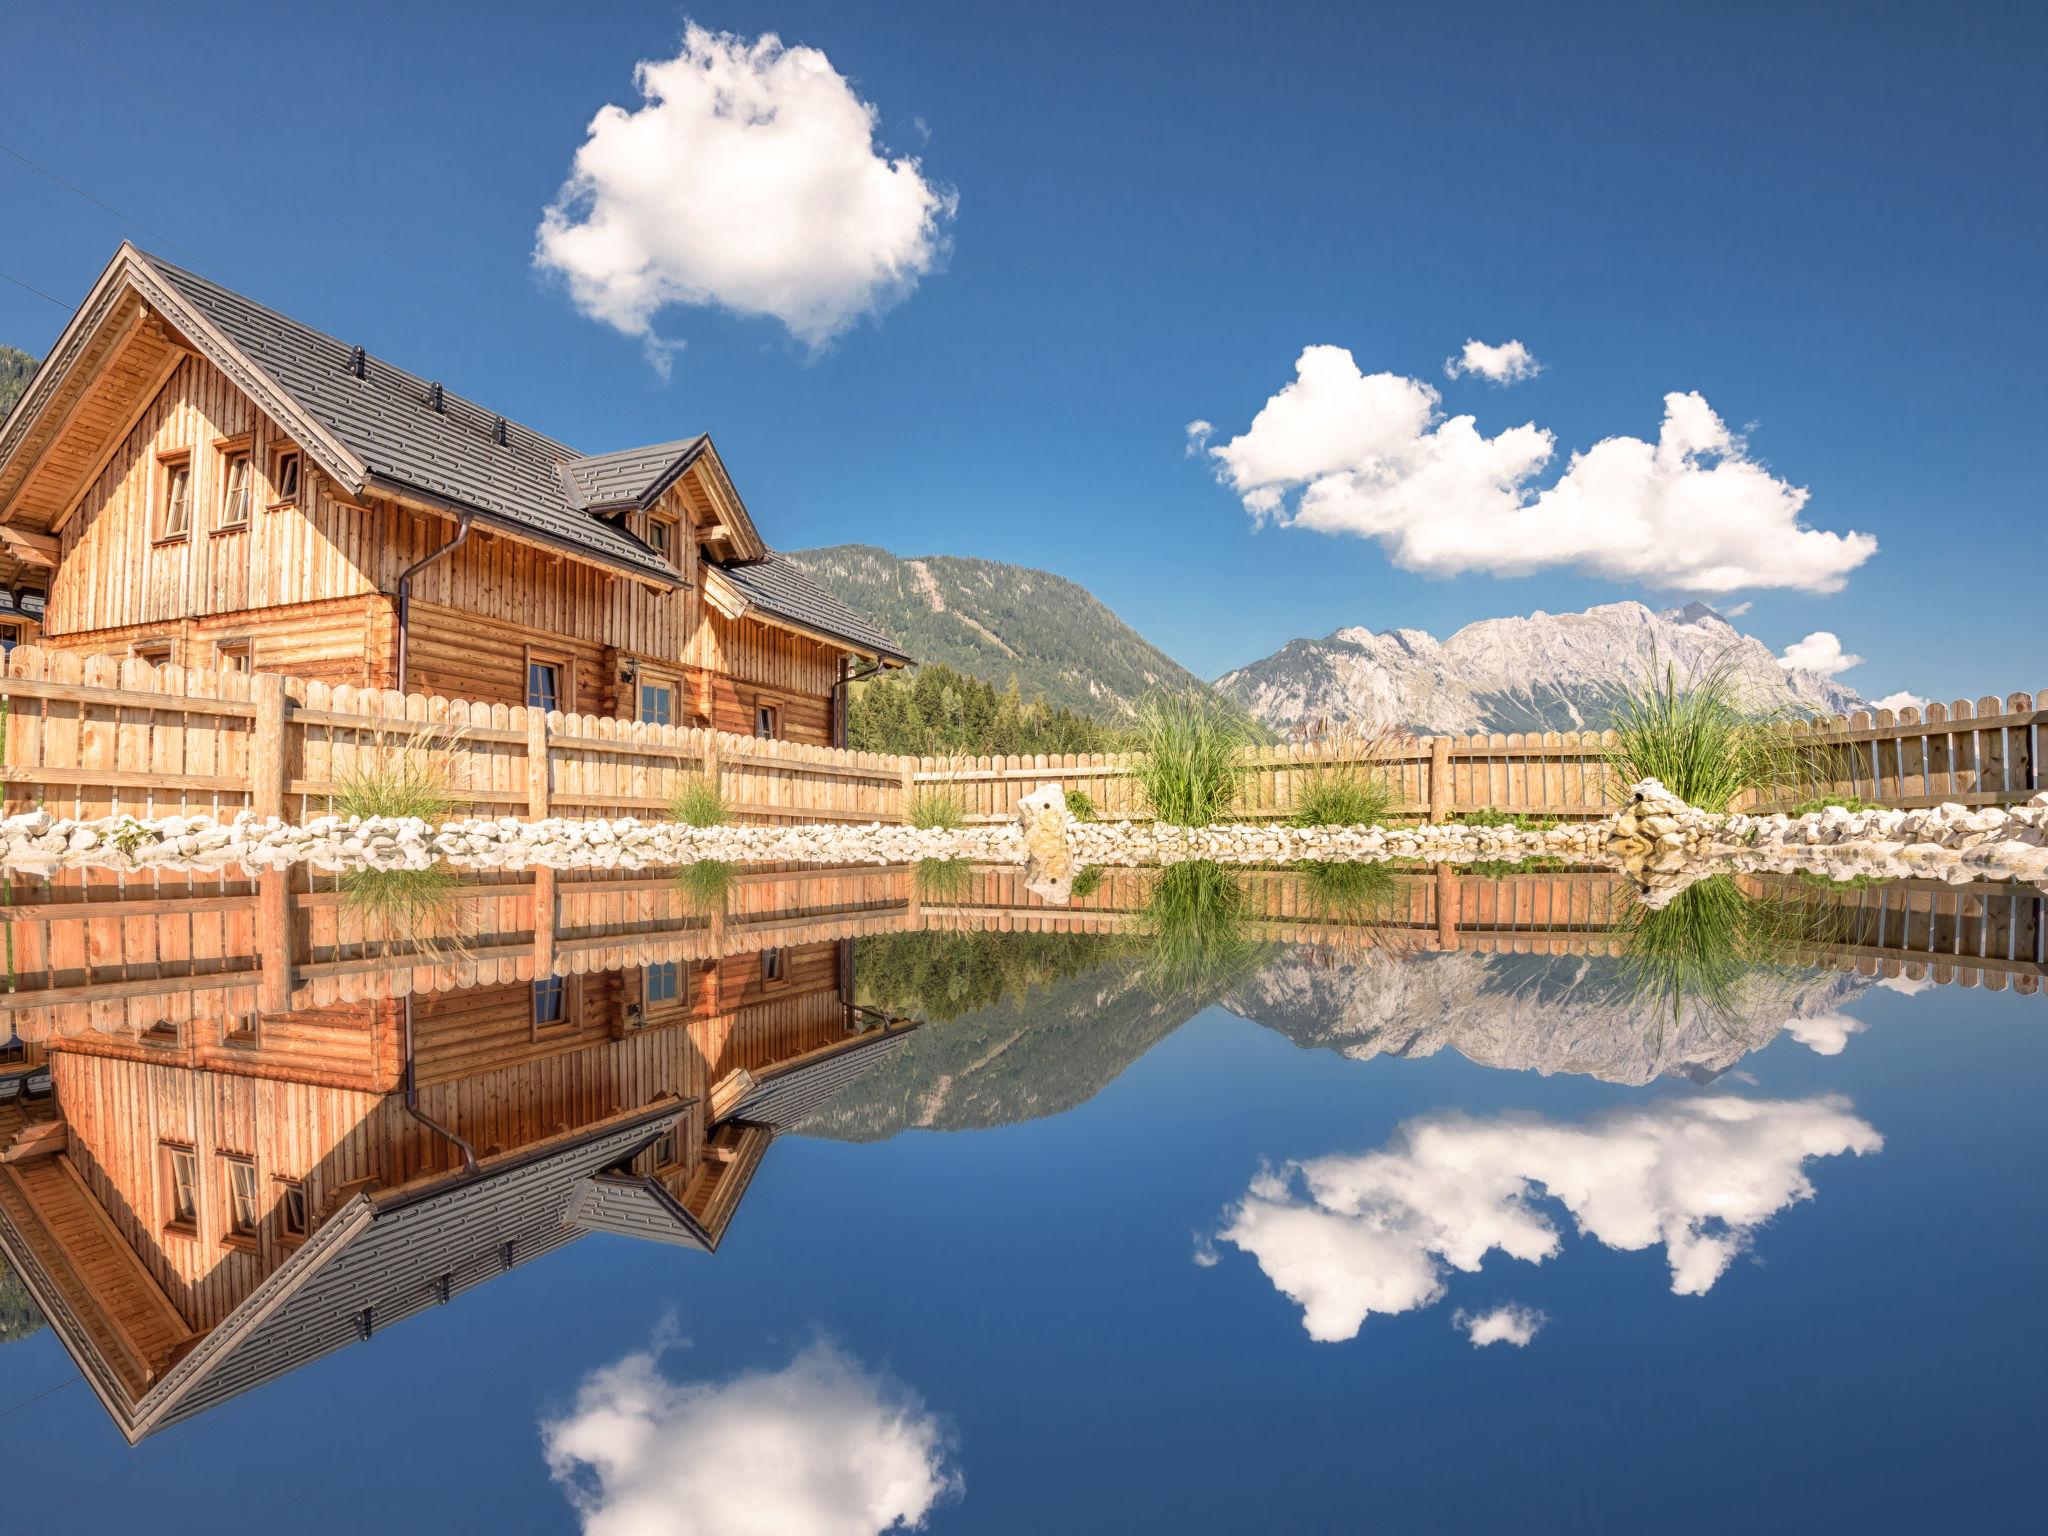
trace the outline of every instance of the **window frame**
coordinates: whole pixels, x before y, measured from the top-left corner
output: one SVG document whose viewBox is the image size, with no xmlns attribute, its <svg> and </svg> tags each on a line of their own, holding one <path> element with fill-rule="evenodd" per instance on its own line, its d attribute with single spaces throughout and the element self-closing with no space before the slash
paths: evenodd
<svg viewBox="0 0 2048 1536">
<path fill-rule="evenodd" d="M 651 510 L 647 515 L 645 526 L 647 545 L 672 568 L 681 569 L 680 551 L 683 525 L 682 519 L 671 513 Z M 658 539 L 657 530 L 665 531 L 667 547 L 663 548 Z"/>
<path fill-rule="evenodd" d="M 255 1051 L 261 1049 L 261 1014 L 254 1009 L 240 1013 L 224 1015 L 220 1022 L 220 1043 L 225 1048 L 240 1051 Z"/>
<path fill-rule="evenodd" d="M 138 1032 L 138 1041 L 146 1046 L 158 1049 L 171 1050 L 181 1049 L 185 1043 L 185 1028 L 183 1022 L 169 1019 L 158 1019 L 147 1028 Z"/>
<path fill-rule="evenodd" d="M 641 976 L 641 1002 L 643 1016 L 666 1015 L 686 1011 L 689 1001 L 689 975 L 680 960 L 643 964 Z M 666 997 L 655 997 L 653 987 L 653 979 L 657 973 L 670 973 L 673 977 L 673 989 Z"/>
<path fill-rule="evenodd" d="M 760 981 L 763 988 L 774 988 L 787 985 L 789 980 L 786 952 L 784 946 L 771 946 L 760 951 Z"/>
<path fill-rule="evenodd" d="M 276 1176 L 271 1180 L 276 1196 L 275 1204 L 277 1235 L 281 1241 L 294 1244 L 303 1242 L 311 1233 L 311 1209 L 310 1196 L 305 1180 Z M 297 1198 L 299 1218 L 295 1226 L 290 1213 L 293 1197 Z"/>
<path fill-rule="evenodd" d="M 277 442 L 272 444 L 269 456 L 268 491 L 268 509 L 272 510 L 299 505 L 304 494 L 305 457 L 298 445 L 290 442 Z M 288 462 L 293 465 L 292 481 L 289 491 L 284 486 L 284 467 Z"/>
<path fill-rule="evenodd" d="M 254 671 L 254 637 L 245 635 L 215 640 L 215 655 L 216 669 L 222 672 L 238 672 L 246 674 Z M 239 667 L 230 663 L 237 659 L 240 663 Z"/>
<path fill-rule="evenodd" d="M 581 994 L 580 977 L 556 977 L 534 980 L 531 984 L 530 1039 L 537 1041 L 580 1032 Z M 545 1020 L 540 1017 L 540 1001 L 544 988 L 551 989 L 560 1000 L 560 1016 Z"/>
<path fill-rule="evenodd" d="M 158 455 L 154 504 L 151 509 L 152 544 L 161 545 L 187 541 L 190 537 L 193 505 L 196 493 L 195 469 L 191 450 L 179 450 Z M 174 530 L 169 527 L 171 512 L 177 504 L 171 492 L 180 475 L 184 485 L 182 524 Z"/>
<path fill-rule="evenodd" d="M 255 504 L 255 459 L 250 439 L 245 436 L 220 441 L 215 445 L 219 460 L 218 497 L 211 532 L 220 535 L 245 531 L 251 526 Z M 236 470 L 241 470 L 240 514 L 238 518 L 231 515 L 235 489 Z"/>
<path fill-rule="evenodd" d="M 197 1236 L 201 1196 L 196 1148 L 187 1142 L 158 1141 L 159 1209 L 161 1229 L 167 1234 Z M 178 1168 L 182 1159 L 189 1174 L 185 1182 L 185 1205 L 180 1207 Z"/>
<path fill-rule="evenodd" d="M 551 710 L 567 715 L 575 712 L 575 671 L 574 658 L 565 652 L 529 645 L 525 647 L 525 667 L 522 696 L 528 709 L 544 707 L 534 703 L 533 673 L 535 666 L 550 666 L 556 669 L 558 698 Z"/>
<path fill-rule="evenodd" d="M 230 1247 L 252 1249 L 256 1246 L 263 1219 L 256 1163 L 252 1155 L 240 1153 L 220 1153 L 217 1158 L 224 1170 L 223 1186 L 224 1204 L 223 1244 Z"/>
<path fill-rule="evenodd" d="M 782 740 L 782 705 L 780 701 L 756 695 L 754 702 L 755 720 L 753 731 L 756 740 Z M 765 718 L 768 729 L 764 732 L 762 726 Z"/>
</svg>

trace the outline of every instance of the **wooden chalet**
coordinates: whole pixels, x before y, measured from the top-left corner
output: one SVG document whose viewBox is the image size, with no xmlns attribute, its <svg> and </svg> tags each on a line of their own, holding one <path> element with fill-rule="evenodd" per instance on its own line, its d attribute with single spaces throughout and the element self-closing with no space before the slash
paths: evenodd
<svg viewBox="0 0 2048 1536">
<path fill-rule="evenodd" d="M 104 1026 L 24 1045 L 14 1069 L 25 1090 L 0 1101 L 0 1247 L 124 1435 L 135 1442 L 594 1231 L 715 1251 L 774 1137 L 896 1048 L 910 1026 L 875 1019 L 851 1003 L 851 944 L 827 942 L 265 1015 L 230 1014 L 143 1026 Z M 122 1017 L 147 1018 L 150 997 L 130 983 L 109 983 Z"/>
<path fill-rule="evenodd" d="M 0 428 L 0 640 L 196 667 L 273 671 L 308 679 L 832 744 L 843 738 L 844 681 L 858 668 L 902 664 L 892 640 L 767 547 L 708 436 L 586 456 L 407 371 L 123 243 Z"/>
</svg>

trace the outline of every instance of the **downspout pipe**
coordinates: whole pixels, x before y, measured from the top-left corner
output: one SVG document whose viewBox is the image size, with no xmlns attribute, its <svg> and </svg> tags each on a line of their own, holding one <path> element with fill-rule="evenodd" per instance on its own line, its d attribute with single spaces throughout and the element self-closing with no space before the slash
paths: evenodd
<svg viewBox="0 0 2048 1536">
<path fill-rule="evenodd" d="M 832 745 L 839 748 L 845 748 L 848 731 L 848 688 L 851 683 L 872 677 L 885 670 L 886 664 L 878 659 L 864 668 L 850 669 L 842 658 L 832 692 L 831 714 L 834 739 Z"/>
<path fill-rule="evenodd" d="M 414 1004 L 409 992 L 403 1002 L 405 1054 L 403 1103 L 408 1116 L 453 1144 L 461 1152 L 465 1173 L 473 1175 L 477 1172 L 477 1159 L 470 1143 L 433 1119 L 418 1107 L 415 1062 Z"/>
<path fill-rule="evenodd" d="M 465 542 L 471 530 L 474 514 L 470 510 L 460 513 L 455 534 L 447 544 L 428 553 L 405 569 L 398 578 L 396 595 L 397 644 L 395 689 L 402 694 L 406 690 L 407 678 L 411 584 L 414 576 L 427 567 L 452 554 Z"/>
</svg>

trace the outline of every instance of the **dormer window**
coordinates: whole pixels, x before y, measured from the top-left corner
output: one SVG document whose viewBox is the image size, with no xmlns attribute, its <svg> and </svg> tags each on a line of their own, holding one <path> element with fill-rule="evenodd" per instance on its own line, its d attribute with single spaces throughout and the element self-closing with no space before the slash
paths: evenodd
<svg viewBox="0 0 2048 1536">
<path fill-rule="evenodd" d="M 648 544 L 665 561 L 672 565 L 677 562 L 677 550 L 679 542 L 679 522 L 673 517 L 662 514 L 652 514 L 648 521 Z"/>
<path fill-rule="evenodd" d="M 299 500 L 302 462 L 299 450 L 293 447 L 282 447 L 275 451 L 271 476 L 272 506 L 292 505 Z"/>
<path fill-rule="evenodd" d="M 250 517 L 253 488 L 253 467 L 250 453 L 245 448 L 229 451 L 225 458 L 221 507 L 217 527 L 224 529 L 247 527 Z"/>
</svg>

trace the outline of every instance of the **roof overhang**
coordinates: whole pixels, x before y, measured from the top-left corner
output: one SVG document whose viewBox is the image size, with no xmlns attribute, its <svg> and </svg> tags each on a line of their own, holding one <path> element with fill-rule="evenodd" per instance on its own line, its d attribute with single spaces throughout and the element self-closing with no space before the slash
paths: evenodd
<svg viewBox="0 0 2048 1536">
<path fill-rule="evenodd" d="M 909 666 L 909 658 L 842 634 L 837 634 L 779 613 L 743 591 L 718 566 L 706 564 L 703 569 L 704 596 L 714 610 L 730 620 L 749 619 L 802 636 L 888 667 Z"/>
<path fill-rule="evenodd" d="M 593 550 L 549 538 L 532 527 L 498 513 L 432 492 L 379 473 L 368 474 L 361 495 L 386 498 L 408 509 L 455 520 L 468 516 L 474 525 L 489 529 L 493 534 L 547 553 L 573 559 L 631 578 L 659 590 L 672 590 L 686 583 L 680 573 L 672 572 L 665 577 L 653 567 L 659 558 L 650 548 L 648 566 L 609 559 Z"/>
</svg>

